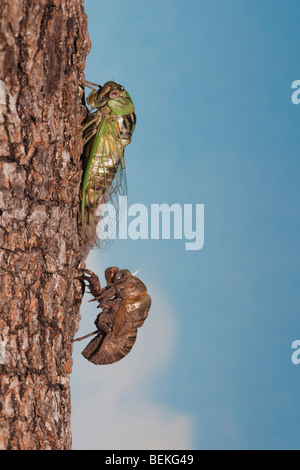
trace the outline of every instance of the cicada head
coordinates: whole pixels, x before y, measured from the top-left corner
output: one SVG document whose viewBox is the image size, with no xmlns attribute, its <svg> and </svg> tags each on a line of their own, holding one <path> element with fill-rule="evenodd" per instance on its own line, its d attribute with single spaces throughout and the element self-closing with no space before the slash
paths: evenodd
<svg viewBox="0 0 300 470">
<path fill-rule="evenodd" d="M 134 113 L 134 106 L 129 94 L 126 91 L 123 86 L 111 81 L 104 83 L 103 87 L 100 86 L 98 90 L 93 90 L 89 95 L 86 100 L 92 109 L 99 109 L 108 106 L 112 113 L 118 116 L 122 116 Z"/>
<path fill-rule="evenodd" d="M 120 269 L 116 267 L 111 267 L 106 269 L 105 273 L 105 277 L 108 285 L 114 284 L 117 283 L 122 280 L 123 281 L 125 277 L 127 277 L 131 275 L 130 271 L 126 269 Z"/>
<path fill-rule="evenodd" d="M 114 267 L 110 267 L 105 270 L 105 278 L 108 285 L 111 284 L 112 284 L 112 278 L 115 272 L 116 272 L 120 269 L 118 267 L 112 266 Z"/>
</svg>

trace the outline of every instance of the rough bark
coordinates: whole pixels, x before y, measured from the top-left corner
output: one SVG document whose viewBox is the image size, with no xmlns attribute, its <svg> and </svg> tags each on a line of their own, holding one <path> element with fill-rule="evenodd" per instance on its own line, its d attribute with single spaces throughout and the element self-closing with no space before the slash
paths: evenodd
<svg viewBox="0 0 300 470">
<path fill-rule="evenodd" d="M 82 138 L 75 135 L 81 125 L 86 113 L 78 81 L 83 78 L 85 60 L 90 46 L 83 0 L 0 0 L 0 245 L 0 444 L 0 449 L 71 449 L 69 376 L 72 366 L 72 339 L 78 327 L 80 305 L 82 294 L 80 284 L 73 279 L 78 275 L 77 267 L 82 260 L 83 250 L 79 220 Z"/>
</svg>

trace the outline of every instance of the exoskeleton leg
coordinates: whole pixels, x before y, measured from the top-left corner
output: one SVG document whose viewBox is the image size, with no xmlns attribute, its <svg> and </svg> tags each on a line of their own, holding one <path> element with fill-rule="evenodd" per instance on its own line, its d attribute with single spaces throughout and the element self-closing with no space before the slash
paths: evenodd
<svg viewBox="0 0 300 470">
<path fill-rule="evenodd" d="M 110 299 L 115 296 L 116 293 L 115 286 L 106 286 L 101 290 L 101 294 L 97 297 L 97 301 L 99 301 L 101 308 L 103 304 Z"/>
<path fill-rule="evenodd" d="M 81 341 L 82 340 L 98 333 L 99 333 L 99 330 L 97 330 L 93 332 L 78 338 L 73 339 L 73 342 L 77 341 Z"/>
<path fill-rule="evenodd" d="M 96 298 L 99 297 L 102 291 L 100 283 L 98 276 L 91 271 L 87 269 L 80 269 L 80 271 L 83 271 L 83 275 L 77 278 L 80 279 L 84 281 L 87 281 L 90 289 L 91 294 Z M 86 276 L 85 273 L 89 275 L 90 276 Z"/>
</svg>

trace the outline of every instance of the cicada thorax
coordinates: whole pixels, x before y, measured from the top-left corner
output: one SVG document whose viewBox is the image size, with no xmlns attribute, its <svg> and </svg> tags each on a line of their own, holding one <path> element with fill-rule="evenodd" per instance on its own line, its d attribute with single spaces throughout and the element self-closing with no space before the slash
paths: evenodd
<svg viewBox="0 0 300 470">
<path fill-rule="evenodd" d="M 83 230 L 86 238 L 90 245 L 96 244 L 102 248 L 104 244 L 102 234 L 97 231 L 106 205 L 110 203 L 115 209 L 116 216 L 118 209 L 119 196 L 126 195 L 127 191 L 124 154 L 125 147 L 130 143 L 136 120 L 133 104 L 129 95 L 123 87 L 113 82 L 108 82 L 97 90 L 90 87 L 92 91 L 86 100 L 93 110 L 89 113 L 84 129 L 84 171 L 81 214 Z M 112 232 L 116 227 L 117 220 L 111 220 Z"/>
</svg>

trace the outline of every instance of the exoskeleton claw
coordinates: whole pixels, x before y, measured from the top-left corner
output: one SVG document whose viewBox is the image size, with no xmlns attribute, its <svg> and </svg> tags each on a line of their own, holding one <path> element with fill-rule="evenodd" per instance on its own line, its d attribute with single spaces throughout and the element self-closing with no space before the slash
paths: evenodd
<svg viewBox="0 0 300 470">
<path fill-rule="evenodd" d="M 77 278 L 81 280 L 87 282 L 90 290 L 90 292 L 94 297 L 98 297 L 100 295 L 102 290 L 98 276 L 96 275 L 91 271 L 85 268 L 80 268 L 79 271 L 82 271 L 82 275 Z M 87 277 L 86 273 L 87 274 L 89 275 Z"/>
</svg>

